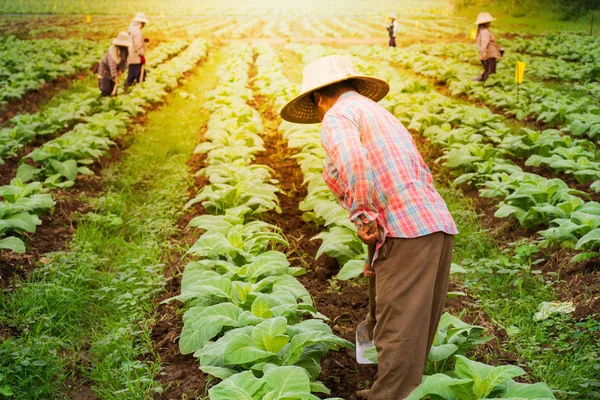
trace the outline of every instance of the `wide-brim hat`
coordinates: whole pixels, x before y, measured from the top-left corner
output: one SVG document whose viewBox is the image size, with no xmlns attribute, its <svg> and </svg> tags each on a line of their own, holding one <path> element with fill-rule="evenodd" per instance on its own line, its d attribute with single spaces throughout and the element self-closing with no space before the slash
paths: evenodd
<svg viewBox="0 0 600 400">
<path fill-rule="evenodd" d="M 282 108 L 280 115 L 284 120 L 295 123 L 308 124 L 321 122 L 311 95 L 318 90 L 342 81 L 351 80 L 360 94 L 377 102 L 385 97 L 389 91 L 389 85 L 386 81 L 373 77 L 361 75 L 356 72 L 349 57 L 340 55 L 332 55 L 317 59 L 304 67 L 301 94 L 289 102 Z"/>
<path fill-rule="evenodd" d="M 491 22 L 495 20 L 495 18 L 493 18 L 489 12 L 483 12 L 479 14 L 478 13 L 477 21 L 476 19 L 475 25 L 485 24 L 486 23 Z"/>
<path fill-rule="evenodd" d="M 120 32 L 117 37 L 117 38 L 113 40 L 113 45 L 120 46 L 130 47 L 132 44 L 129 34 L 126 32 Z"/>
<path fill-rule="evenodd" d="M 141 13 L 137 13 L 133 21 L 136 22 L 147 23 L 149 22 L 146 16 L 143 12 L 139 12 Z"/>
<path fill-rule="evenodd" d="M 397 19 L 397 14 L 395 13 L 392 13 L 388 16 L 390 17 L 388 18 Z"/>
</svg>

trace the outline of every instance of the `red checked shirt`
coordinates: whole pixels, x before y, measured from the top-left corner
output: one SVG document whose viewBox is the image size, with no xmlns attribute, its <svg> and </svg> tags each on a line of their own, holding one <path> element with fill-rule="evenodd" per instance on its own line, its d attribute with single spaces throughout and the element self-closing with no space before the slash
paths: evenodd
<svg viewBox="0 0 600 400">
<path fill-rule="evenodd" d="M 321 136 L 327 155 L 323 176 L 328 186 L 339 200 L 340 204 L 350 212 L 350 220 L 357 223 L 376 220 L 385 233 L 378 245 L 387 237 L 406 238 L 416 238 L 440 231 L 449 234 L 459 233 L 444 201 L 436 190 L 429 169 L 423 160 L 410 134 L 398 120 L 382 106 L 356 92 L 347 92 L 342 95 L 324 117 Z"/>
</svg>

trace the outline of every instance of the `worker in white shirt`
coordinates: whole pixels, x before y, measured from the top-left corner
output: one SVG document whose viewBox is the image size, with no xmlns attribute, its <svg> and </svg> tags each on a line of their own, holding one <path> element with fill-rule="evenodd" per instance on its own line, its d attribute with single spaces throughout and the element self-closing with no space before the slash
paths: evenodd
<svg viewBox="0 0 600 400">
<path fill-rule="evenodd" d="M 396 13 L 392 13 L 389 18 L 390 19 L 390 23 L 387 27 L 389 38 L 390 38 L 389 42 L 389 46 L 392 47 L 396 47 L 396 39 L 398 31 L 398 24 L 397 20 Z"/>
</svg>

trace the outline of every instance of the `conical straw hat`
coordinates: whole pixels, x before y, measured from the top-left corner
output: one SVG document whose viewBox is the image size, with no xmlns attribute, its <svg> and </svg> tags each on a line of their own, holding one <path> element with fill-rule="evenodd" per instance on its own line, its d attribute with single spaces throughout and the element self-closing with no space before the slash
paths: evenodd
<svg viewBox="0 0 600 400">
<path fill-rule="evenodd" d="M 338 55 L 333 55 L 317 59 L 304 67 L 303 72 L 303 80 L 301 94 L 286 104 L 282 109 L 280 114 L 283 119 L 290 122 L 307 124 L 320 122 L 317 112 L 317 108 L 312 99 L 312 93 L 317 90 L 333 84 L 351 79 L 360 94 L 377 102 L 386 96 L 389 91 L 389 84 L 381 79 L 360 75 L 356 72 L 349 57 Z"/>
<path fill-rule="evenodd" d="M 149 22 L 147 18 L 143 12 L 137 13 L 133 21 L 136 22 L 147 23 Z"/>
<path fill-rule="evenodd" d="M 495 18 L 493 18 L 489 12 L 483 12 L 478 15 L 477 20 L 474 24 L 478 25 L 490 22 L 495 20 Z"/>
<path fill-rule="evenodd" d="M 126 32 L 120 32 L 117 37 L 117 38 L 113 40 L 113 45 L 130 47 L 132 45 L 130 37 L 128 33 Z"/>
</svg>

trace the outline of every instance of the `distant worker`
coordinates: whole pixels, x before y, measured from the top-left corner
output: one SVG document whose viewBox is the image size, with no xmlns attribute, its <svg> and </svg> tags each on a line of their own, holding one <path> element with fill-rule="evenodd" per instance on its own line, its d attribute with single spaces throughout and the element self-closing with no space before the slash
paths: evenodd
<svg viewBox="0 0 600 400">
<path fill-rule="evenodd" d="M 479 14 L 476 22 L 475 23 L 478 27 L 476 39 L 479 57 L 484 67 L 483 75 L 473 78 L 474 81 L 481 81 L 485 82 L 491 74 L 495 74 L 497 61 L 502 57 L 502 52 L 496 41 L 495 37 L 490 30 L 491 21 L 496 20 L 487 11 Z"/>
<path fill-rule="evenodd" d="M 374 249 L 374 261 L 365 262 L 364 274 L 376 282 L 376 315 L 369 315 L 366 321 L 371 328 L 378 357 L 378 376 L 371 389 L 357 392 L 357 398 L 373 400 L 403 400 L 421 384 L 425 365 L 442 314 L 447 292 L 454 236 L 458 232 L 446 204 L 435 188 L 430 171 L 419 152 L 411 135 L 394 116 L 378 103 L 389 91 L 389 84 L 379 79 L 357 74 L 350 58 L 345 56 L 334 55 L 317 59 L 303 69 L 302 93 L 283 107 L 280 117 L 294 123 L 321 123 L 321 139 L 327 156 L 323 173 L 324 180 L 343 208 L 349 210 L 349 219 L 356 226 L 358 238 Z"/>
<path fill-rule="evenodd" d="M 128 32 L 120 32 L 118 36 L 114 41 L 106 54 L 101 61 L 98 67 L 98 82 L 102 97 L 103 96 L 114 96 L 121 76 L 126 69 L 129 50 L 131 42 Z"/>
<path fill-rule="evenodd" d="M 128 63 L 129 67 L 128 76 L 125 85 L 126 88 L 136 83 L 140 83 L 144 80 L 146 75 L 145 66 L 146 61 L 145 56 L 145 45 L 149 40 L 143 38 L 142 30 L 148 22 L 148 20 L 144 13 L 138 13 L 128 28 L 132 43 L 129 53 Z"/>
<path fill-rule="evenodd" d="M 389 18 L 390 20 L 390 24 L 387 28 L 388 34 L 390 39 L 389 42 L 389 47 L 396 47 L 396 39 L 398 32 L 398 25 L 396 13 L 392 13 Z"/>
</svg>

